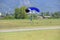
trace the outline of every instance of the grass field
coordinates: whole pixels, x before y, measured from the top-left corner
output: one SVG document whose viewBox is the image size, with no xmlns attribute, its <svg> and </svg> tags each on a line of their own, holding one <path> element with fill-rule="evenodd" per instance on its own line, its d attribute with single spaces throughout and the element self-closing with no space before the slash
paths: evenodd
<svg viewBox="0 0 60 40">
<path fill-rule="evenodd" d="M 55 26 L 60 26 L 60 19 L 45 19 L 37 20 L 33 20 L 32 22 L 29 20 L 25 20 L 19 19 L 21 20 L 0 20 L 0 29 L 5 29 L 9 28 L 7 29 L 12 28 L 20 28 L 33 27 L 42 27 Z"/>
<path fill-rule="evenodd" d="M 39 31 L 31 31 L 19 32 L 10 32 L 4 33 L 0 33 L 0 40 L 60 40 L 60 30 L 41 30 Z"/>
</svg>

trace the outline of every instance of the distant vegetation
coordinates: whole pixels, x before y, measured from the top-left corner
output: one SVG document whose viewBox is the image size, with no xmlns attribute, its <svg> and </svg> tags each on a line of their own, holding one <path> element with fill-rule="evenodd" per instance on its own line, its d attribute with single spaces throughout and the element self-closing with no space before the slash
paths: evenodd
<svg viewBox="0 0 60 40">
<path fill-rule="evenodd" d="M 31 15 L 26 13 L 26 11 L 25 11 L 27 7 L 23 6 L 20 8 L 16 8 L 13 14 L 6 13 L 6 15 L 2 15 L 1 14 L 0 19 L 29 19 Z M 46 12 L 42 12 L 39 14 L 32 14 L 33 18 L 33 19 L 37 19 L 38 18 L 39 20 L 41 16 L 43 19 L 47 19 L 45 18 L 50 19 L 56 19 L 60 18 L 60 11 L 52 13 Z M 38 17 L 39 15 L 39 18 Z"/>
</svg>

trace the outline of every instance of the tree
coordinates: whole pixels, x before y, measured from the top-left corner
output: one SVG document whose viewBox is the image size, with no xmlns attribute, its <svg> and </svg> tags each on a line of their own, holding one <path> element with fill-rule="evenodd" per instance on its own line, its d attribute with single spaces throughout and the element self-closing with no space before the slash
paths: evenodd
<svg viewBox="0 0 60 40">
<path fill-rule="evenodd" d="M 19 19 L 19 16 L 18 16 L 20 13 L 19 8 L 16 8 L 15 11 L 14 15 L 16 19 Z"/>
<path fill-rule="evenodd" d="M 50 16 L 49 12 L 47 12 L 46 11 L 45 16 Z"/>
<path fill-rule="evenodd" d="M 60 18 L 60 12 L 54 12 L 52 15 L 53 18 Z"/>
<path fill-rule="evenodd" d="M 16 19 L 23 19 L 27 18 L 27 15 L 25 11 L 27 7 L 23 6 L 21 8 L 17 8 L 15 9 L 15 13 L 14 14 Z"/>
<path fill-rule="evenodd" d="M 20 18 L 23 19 L 27 18 L 27 15 L 25 10 L 28 8 L 24 6 L 20 8 Z"/>
<path fill-rule="evenodd" d="M 43 13 L 42 11 L 40 17 L 41 15 L 44 19 L 45 18 L 44 15 L 44 11 Z"/>
</svg>

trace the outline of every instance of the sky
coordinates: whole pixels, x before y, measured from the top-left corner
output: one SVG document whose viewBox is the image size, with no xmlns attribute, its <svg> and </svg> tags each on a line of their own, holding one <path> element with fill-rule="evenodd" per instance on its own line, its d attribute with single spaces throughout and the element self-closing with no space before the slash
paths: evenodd
<svg viewBox="0 0 60 40">
<path fill-rule="evenodd" d="M 30 4 L 30 6 L 39 8 L 41 12 L 49 12 L 47 11 L 52 12 L 60 11 L 60 0 L 24 0 L 26 1 L 22 0 L 0 0 L 0 12 L 13 12 L 15 8 L 20 7 L 24 5 L 29 6 Z"/>
</svg>

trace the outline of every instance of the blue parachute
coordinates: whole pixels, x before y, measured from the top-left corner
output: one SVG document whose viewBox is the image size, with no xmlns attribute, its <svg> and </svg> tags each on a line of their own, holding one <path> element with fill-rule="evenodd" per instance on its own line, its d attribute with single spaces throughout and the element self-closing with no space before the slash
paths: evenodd
<svg viewBox="0 0 60 40">
<path fill-rule="evenodd" d="M 39 13 L 40 11 L 38 8 L 34 7 L 29 7 L 24 11 L 27 11 L 25 12 L 29 14 L 29 12 L 34 13 L 36 12 L 34 11 L 36 11 L 38 15 L 38 11 Z M 31 14 L 30 20 L 32 21 L 32 16 Z"/>
<path fill-rule="evenodd" d="M 34 13 L 39 14 L 40 10 L 38 8 L 34 7 L 27 7 L 26 11 L 25 9 L 26 13 L 30 14 L 28 13 Z"/>
<path fill-rule="evenodd" d="M 31 9 L 29 10 L 33 11 L 36 10 L 34 11 L 39 12 L 41 11 L 37 8 L 35 7 L 28 7 L 28 9 Z"/>
</svg>

